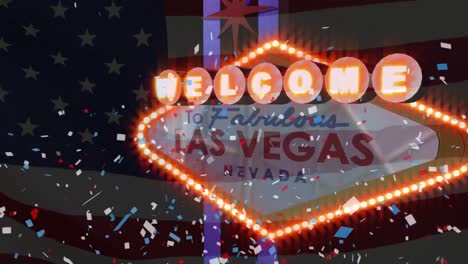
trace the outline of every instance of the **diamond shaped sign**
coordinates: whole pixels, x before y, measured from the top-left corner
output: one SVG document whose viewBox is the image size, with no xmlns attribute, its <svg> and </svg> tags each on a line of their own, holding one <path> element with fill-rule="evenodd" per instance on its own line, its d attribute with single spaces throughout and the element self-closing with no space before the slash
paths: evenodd
<svg viewBox="0 0 468 264">
<path fill-rule="evenodd" d="M 451 116 L 419 102 L 408 104 L 392 104 L 376 98 L 371 103 L 357 104 L 342 104 L 332 101 L 315 105 L 290 103 L 283 105 L 236 105 L 162 106 L 147 114 L 139 123 L 135 140 L 143 156 L 150 162 L 164 169 L 182 183 L 193 189 L 199 195 L 211 200 L 230 215 L 256 232 L 273 240 L 284 235 L 311 228 L 323 222 L 331 221 L 345 215 L 392 200 L 398 200 L 416 192 L 420 192 L 466 174 L 465 147 L 453 150 L 450 146 L 454 144 L 465 146 L 468 132 L 464 123 Z M 266 50 L 256 49 L 259 55 L 265 56 L 274 47 L 282 48 L 272 42 Z M 300 52 L 305 59 L 313 60 L 312 56 Z M 249 62 L 241 59 L 236 65 Z"/>
</svg>

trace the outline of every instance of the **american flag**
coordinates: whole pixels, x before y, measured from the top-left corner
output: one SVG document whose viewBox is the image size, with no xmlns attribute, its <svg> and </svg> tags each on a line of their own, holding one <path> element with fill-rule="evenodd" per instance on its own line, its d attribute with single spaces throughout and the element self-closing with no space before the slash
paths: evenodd
<svg viewBox="0 0 468 264">
<path fill-rule="evenodd" d="M 50 0 L 40 1 L 0 0 L 0 191 L 0 263 L 203 263 L 307 263 L 465 263 L 464 246 L 468 240 L 465 229 L 468 224 L 466 181 L 453 185 L 435 198 L 417 199 L 396 205 L 404 214 L 395 215 L 384 206 L 375 212 L 366 212 L 273 244 L 248 232 L 233 220 L 218 213 L 211 215 L 210 233 L 219 233 L 214 240 L 206 234 L 206 212 L 201 201 L 191 192 L 139 159 L 133 143 L 133 133 L 139 113 L 155 106 L 152 80 L 162 69 L 175 68 L 182 71 L 195 66 L 205 66 L 215 69 L 234 60 L 263 38 L 274 36 L 296 43 L 300 42 L 322 56 L 332 59 L 350 55 L 359 58 L 371 69 L 384 55 L 397 52 L 409 54 L 418 60 L 424 73 L 423 87 L 431 103 L 462 118 L 467 105 L 466 81 L 468 29 L 462 21 L 467 10 L 462 1 L 384 1 L 380 0 L 350 1 L 341 0 L 323 1 L 298 0 L 280 1 L 251 0 L 243 2 L 249 6 L 271 6 L 268 11 L 248 15 L 246 19 L 254 33 L 241 26 L 236 37 L 229 30 L 219 36 L 219 49 L 212 49 L 208 41 L 218 41 L 218 33 L 204 30 L 209 7 L 227 8 L 225 0 L 92 1 Z M 345 242 L 333 237 L 342 224 L 355 227 Z M 277 22 L 277 34 L 260 30 L 262 17 Z M 408 228 L 407 215 L 412 215 L 418 223 Z M 214 20 L 220 30 L 226 19 Z M 207 252 L 207 242 L 215 252 Z M 447 71 L 437 67 L 448 64 Z M 468 157 L 465 149 L 460 158 Z M 235 50 L 233 38 L 238 38 Z"/>
</svg>

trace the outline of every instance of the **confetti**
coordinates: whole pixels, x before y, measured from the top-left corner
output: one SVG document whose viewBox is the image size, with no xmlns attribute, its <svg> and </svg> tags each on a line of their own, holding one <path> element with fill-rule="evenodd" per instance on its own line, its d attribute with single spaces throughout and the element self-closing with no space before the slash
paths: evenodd
<svg viewBox="0 0 468 264">
<path fill-rule="evenodd" d="M 68 264 L 73 264 L 73 262 L 68 258 L 64 256 L 63 259 L 64 262 Z"/>
<path fill-rule="evenodd" d="M 357 211 L 357 208 L 359 208 L 360 202 L 354 195 L 353 197 L 348 200 L 342 207 L 349 208 L 349 214 L 353 215 L 352 214 Z M 356 205 L 358 206 L 353 206 Z"/>
<path fill-rule="evenodd" d="M 341 226 L 337 232 L 335 233 L 334 237 L 338 238 L 342 238 L 344 239 L 348 237 L 351 232 L 352 232 L 353 228 L 344 226 Z"/>
<path fill-rule="evenodd" d="M 308 114 L 311 115 L 315 113 L 317 113 L 318 109 L 317 111 L 317 106 L 312 106 L 308 108 Z"/>
<path fill-rule="evenodd" d="M 2 227 L 2 234 L 11 234 L 12 232 L 12 231 L 11 227 Z"/>
<path fill-rule="evenodd" d="M 45 232 L 45 230 L 41 230 L 37 232 L 36 233 L 37 237 L 41 238 L 42 237 L 44 236 Z"/>
<path fill-rule="evenodd" d="M 395 205 L 393 203 L 393 205 L 389 207 L 393 214 L 396 215 L 400 212 L 399 208 Z"/>
<path fill-rule="evenodd" d="M 437 70 L 442 71 L 448 70 L 448 67 L 446 63 L 440 63 L 442 64 L 437 64 Z"/>
<path fill-rule="evenodd" d="M 415 224 L 416 222 L 416 221 L 412 214 L 410 214 L 406 216 L 405 219 L 407 222 L 409 226 L 411 226 Z"/>
<path fill-rule="evenodd" d="M 453 46 L 449 43 L 447 43 L 441 42 L 440 44 L 441 48 L 447 49 L 451 49 L 452 47 Z"/>
<path fill-rule="evenodd" d="M 198 53 L 200 49 L 199 44 L 197 44 L 194 48 L 194 54 L 198 54 Z"/>
<path fill-rule="evenodd" d="M 261 245 L 258 245 L 258 246 L 254 248 L 254 253 L 255 255 L 259 254 L 262 250 L 262 249 Z"/>
<path fill-rule="evenodd" d="M 124 134 L 117 134 L 117 139 L 115 140 L 120 141 L 125 141 L 126 139 L 126 135 Z"/>
</svg>

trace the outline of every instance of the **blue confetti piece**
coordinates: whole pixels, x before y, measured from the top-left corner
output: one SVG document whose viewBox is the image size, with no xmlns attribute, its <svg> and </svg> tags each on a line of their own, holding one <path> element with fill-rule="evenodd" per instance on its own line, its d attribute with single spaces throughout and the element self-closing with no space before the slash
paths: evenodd
<svg viewBox="0 0 468 264">
<path fill-rule="evenodd" d="M 174 206 L 170 205 L 169 207 L 168 205 L 168 209 L 172 211 L 173 209 L 174 211 Z"/>
<path fill-rule="evenodd" d="M 135 214 L 136 213 L 138 209 L 135 207 L 133 207 L 130 211 L 131 214 Z"/>
<path fill-rule="evenodd" d="M 169 232 L 169 237 L 176 241 L 176 242 L 180 242 L 180 238 L 176 235 L 171 232 L 170 234 Z"/>
<path fill-rule="evenodd" d="M 186 236 L 186 240 L 192 240 L 192 236 Z"/>
<path fill-rule="evenodd" d="M 187 86 L 188 85 L 192 85 L 192 79 L 191 81 L 190 79 L 186 81 Z"/>
<path fill-rule="evenodd" d="M 132 215 L 130 214 L 126 214 L 119 223 L 114 229 L 113 231 L 118 231 L 125 223 L 129 218 Z"/>
<path fill-rule="evenodd" d="M 115 220 L 115 216 L 112 214 L 110 214 L 110 218 L 113 223 Z"/>
<path fill-rule="evenodd" d="M 431 76 L 429 76 L 429 80 L 435 80 L 435 77 Z"/>
<path fill-rule="evenodd" d="M 392 207 L 390 207 L 393 214 L 396 215 L 400 212 L 399 208 L 394 204 L 392 205 L 390 206 Z"/>
<path fill-rule="evenodd" d="M 184 218 L 180 215 L 178 215 L 177 218 L 178 220 L 182 220 Z"/>
<path fill-rule="evenodd" d="M 41 150 L 38 148 L 33 148 L 32 151 L 34 152 L 38 152 Z"/>
<path fill-rule="evenodd" d="M 101 171 L 100 175 L 103 176 L 105 175 L 105 170 L 101 170 Z"/>
<path fill-rule="evenodd" d="M 437 64 L 437 70 L 442 71 L 448 70 L 448 67 L 446 63 L 440 63 L 442 64 Z"/>
<path fill-rule="evenodd" d="M 233 247 L 232 250 L 233 253 L 238 253 L 239 252 L 238 247 Z"/>
<path fill-rule="evenodd" d="M 270 255 L 273 255 L 277 252 L 275 247 L 274 246 L 270 248 L 269 251 Z"/>
<path fill-rule="evenodd" d="M 144 241 L 145 245 L 149 244 L 150 242 L 149 238 L 145 238 Z"/>
<path fill-rule="evenodd" d="M 314 124 L 316 124 L 320 123 L 323 119 L 322 120 L 322 116 L 316 116 L 312 119 L 314 120 Z"/>
<path fill-rule="evenodd" d="M 100 251 L 99 250 L 95 250 L 96 255 L 100 255 Z"/>
<path fill-rule="evenodd" d="M 14 259 L 18 259 L 19 255 L 20 254 L 16 252 L 14 255 Z"/>
<path fill-rule="evenodd" d="M 139 144 L 142 145 L 146 144 L 146 140 L 147 139 L 143 138 L 139 140 Z"/>
<path fill-rule="evenodd" d="M 319 96 L 317 96 L 316 100 L 318 101 L 316 102 L 321 102 L 322 100 L 322 98 L 320 94 Z"/>
<path fill-rule="evenodd" d="M 343 226 L 342 225 L 336 233 L 335 233 L 334 237 L 346 239 L 352 231 L 354 229 L 349 227 Z"/>
<path fill-rule="evenodd" d="M 340 239 L 339 242 L 339 244 L 343 244 L 344 242 L 344 240 Z"/>
<path fill-rule="evenodd" d="M 174 204 L 176 200 L 173 198 L 171 202 L 173 204 Z"/>
<path fill-rule="evenodd" d="M 220 112 L 220 116 L 225 117 L 226 117 L 228 113 L 227 108 L 223 108 Z"/>
<path fill-rule="evenodd" d="M 31 228 L 33 225 L 34 227 L 33 222 L 29 219 L 25 221 L 26 224 L 28 228 Z"/>
<path fill-rule="evenodd" d="M 41 230 L 36 233 L 39 238 L 43 237 L 45 233 L 45 230 Z"/>
<path fill-rule="evenodd" d="M 326 49 L 329 51 L 334 49 L 334 46 L 331 46 Z"/>
</svg>

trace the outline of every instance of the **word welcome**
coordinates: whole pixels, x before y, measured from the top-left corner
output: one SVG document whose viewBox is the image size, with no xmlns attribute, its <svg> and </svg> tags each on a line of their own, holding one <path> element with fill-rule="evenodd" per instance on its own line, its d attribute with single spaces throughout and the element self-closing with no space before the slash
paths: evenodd
<svg viewBox="0 0 468 264">
<path fill-rule="evenodd" d="M 301 60 L 290 65 L 283 77 L 279 69 L 271 63 L 261 63 L 255 66 L 250 72 L 247 79 L 238 67 L 231 65 L 223 67 L 217 72 L 213 81 L 207 70 L 199 67 L 191 69 L 186 75 L 183 82 L 178 74 L 172 70 L 163 71 L 155 80 L 156 96 L 161 103 L 168 105 L 172 105 L 180 99 L 182 92 L 189 103 L 196 105 L 205 103 L 209 98 L 213 90 L 217 98 L 224 104 L 233 104 L 238 102 L 244 94 L 246 87 L 251 98 L 257 103 L 266 104 L 274 102 L 279 96 L 283 88 L 287 96 L 294 102 L 304 104 L 315 100 L 324 86 L 332 99 L 342 103 L 351 103 L 357 101 L 364 95 L 370 84 L 370 75 L 365 65 L 358 59 L 351 57 L 343 57 L 330 64 L 324 78 L 318 66 L 313 61 Z M 422 80 L 422 72 L 418 63 L 410 56 L 398 53 L 384 57 L 375 67 L 372 74 L 372 85 L 377 95 L 387 101 L 397 103 L 404 102 L 412 98 L 419 90 Z"/>
</svg>

